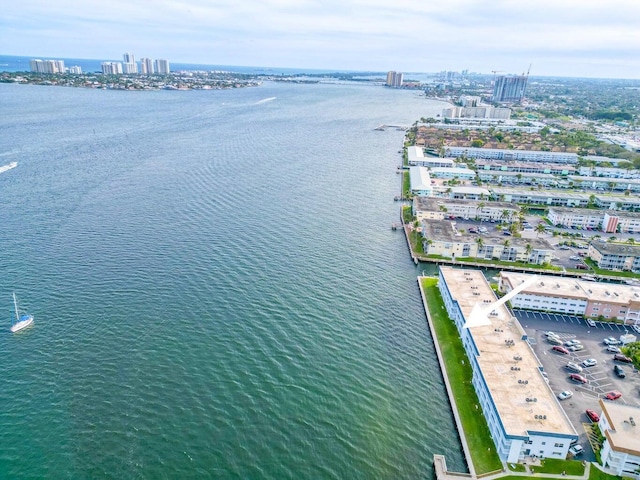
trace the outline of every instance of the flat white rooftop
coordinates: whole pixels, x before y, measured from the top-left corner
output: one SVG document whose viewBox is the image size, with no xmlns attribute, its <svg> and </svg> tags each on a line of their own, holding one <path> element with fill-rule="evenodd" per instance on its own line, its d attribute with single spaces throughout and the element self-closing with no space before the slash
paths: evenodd
<svg viewBox="0 0 640 480">
<path fill-rule="evenodd" d="M 640 408 L 635 406 L 627 405 L 615 402 L 608 402 L 601 399 L 600 404 L 610 426 L 614 430 L 607 430 L 605 433 L 613 450 L 626 453 L 631 455 L 640 456 Z"/>
<path fill-rule="evenodd" d="M 640 287 L 634 286 L 601 282 L 582 281 L 574 278 L 544 275 L 540 275 L 539 280 L 524 289 L 522 293 L 549 297 L 551 296 L 588 301 L 596 301 L 613 304 L 626 304 L 632 301 L 640 301 Z M 502 271 L 500 275 L 502 282 L 507 282 L 511 289 L 515 289 L 519 285 L 532 277 L 532 274 Z"/>
<path fill-rule="evenodd" d="M 477 359 L 486 382 L 507 434 L 512 435 L 527 436 L 530 431 L 568 435 L 576 435 L 575 430 L 565 415 L 553 392 L 543 378 L 539 370 L 540 365 L 527 341 L 521 339 L 525 333 L 517 320 L 511 317 L 507 308 L 503 305 L 496 309 L 497 315 L 489 315 L 491 325 L 472 327 L 470 332 L 480 354 Z M 465 318 L 470 314 L 474 306 L 479 303 L 486 305 L 497 300 L 491 288 L 482 273 L 476 270 L 455 269 L 451 267 L 441 267 L 442 274 L 454 299 L 458 302 Z"/>
</svg>

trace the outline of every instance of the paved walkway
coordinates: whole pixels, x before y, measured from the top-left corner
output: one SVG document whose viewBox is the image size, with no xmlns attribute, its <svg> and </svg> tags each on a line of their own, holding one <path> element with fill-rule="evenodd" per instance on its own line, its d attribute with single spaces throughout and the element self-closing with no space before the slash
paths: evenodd
<svg viewBox="0 0 640 480">
<path fill-rule="evenodd" d="M 434 466 L 437 480 L 464 480 L 481 478 L 483 480 L 496 480 L 506 476 L 520 476 L 529 478 L 533 477 L 544 478 L 570 480 L 588 480 L 592 464 L 586 461 L 584 475 L 571 475 L 540 473 L 532 472 L 530 468 L 533 465 L 540 465 L 540 459 L 530 459 L 524 464 L 525 472 L 514 472 L 508 469 L 508 464 L 503 465 L 503 471 L 493 474 L 479 477 L 474 474 L 461 473 L 448 471 L 447 469 L 445 457 L 441 455 L 434 455 Z"/>
</svg>

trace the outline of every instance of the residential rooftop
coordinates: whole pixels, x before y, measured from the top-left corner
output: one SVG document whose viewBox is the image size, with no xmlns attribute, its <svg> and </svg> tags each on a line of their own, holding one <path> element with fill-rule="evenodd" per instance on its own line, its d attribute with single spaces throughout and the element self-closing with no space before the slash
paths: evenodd
<svg viewBox="0 0 640 480">
<path fill-rule="evenodd" d="M 577 435 L 558 402 L 555 395 L 540 373 L 541 366 L 526 339 L 526 334 L 516 319 L 512 318 L 506 306 L 502 305 L 495 310 L 496 316 L 489 315 L 490 325 L 471 327 L 470 332 L 478 352 L 477 361 L 497 409 L 502 423 L 507 434 L 525 436 L 531 431 L 542 431 L 566 435 Z M 467 319 L 476 304 L 485 305 L 495 302 L 496 298 L 484 275 L 478 270 L 455 269 L 451 267 L 441 267 L 442 274 L 453 297 L 458 303 L 463 314 Z"/>
<path fill-rule="evenodd" d="M 534 295 L 581 299 L 597 302 L 627 304 L 631 301 L 640 301 L 640 287 L 627 285 L 602 282 L 583 281 L 572 277 L 566 277 L 547 275 L 540 275 L 539 280 L 524 289 L 521 293 Z M 524 273 L 500 271 L 501 282 L 507 282 L 513 290 L 519 285 L 530 279 L 534 275 Z"/>
<path fill-rule="evenodd" d="M 603 241 L 592 241 L 591 246 L 602 254 L 614 255 L 635 256 L 640 256 L 640 245 L 623 244 Z"/>
<path fill-rule="evenodd" d="M 631 455 L 640 456 L 640 408 L 636 406 L 628 405 L 620 403 L 606 402 L 601 399 L 600 405 L 611 429 L 604 432 L 613 450 L 626 453 Z"/>
</svg>

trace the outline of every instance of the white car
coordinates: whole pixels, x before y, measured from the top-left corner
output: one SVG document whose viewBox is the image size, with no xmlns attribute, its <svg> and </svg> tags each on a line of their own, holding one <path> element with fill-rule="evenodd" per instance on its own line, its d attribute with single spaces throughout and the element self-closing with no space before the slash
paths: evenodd
<svg viewBox="0 0 640 480">
<path fill-rule="evenodd" d="M 612 346 L 618 345 L 620 343 L 619 340 L 618 340 L 613 337 L 609 337 L 605 339 L 604 338 L 603 342 L 605 345 Z"/>
<path fill-rule="evenodd" d="M 595 321 L 591 319 L 587 319 L 586 322 L 590 327 L 596 327 L 596 325 Z"/>
<path fill-rule="evenodd" d="M 593 358 L 589 358 L 582 361 L 581 365 L 586 368 L 594 366 L 597 364 L 597 360 Z"/>
<path fill-rule="evenodd" d="M 565 400 L 573 396 L 573 392 L 566 390 L 568 391 L 563 391 L 559 394 L 558 395 L 558 399 L 561 400 Z"/>
<path fill-rule="evenodd" d="M 584 349 L 584 345 L 581 344 L 581 343 L 577 343 L 567 348 L 569 349 L 569 350 L 574 352 L 576 351 L 580 351 Z"/>
<path fill-rule="evenodd" d="M 569 448 L 569 453 L 575 456 L 580 454 L 583 453 L 584 450 L 582 446 L 578 444 L 575 445 Z"/>
<path fill-rule="evenodd" d="M 610 346 L 607 346 L 606 350 L 611 353 L 617 354 L 621 353 L 621 350 L 617 347 L 613 345 L 608 345 Z"/>
<path fill-rule="evenodd" d="M 574 362 L 568 362 L 565 368 L 571 371 L 580 373 L 583 369 L 581 366 Z"/>
</svg>

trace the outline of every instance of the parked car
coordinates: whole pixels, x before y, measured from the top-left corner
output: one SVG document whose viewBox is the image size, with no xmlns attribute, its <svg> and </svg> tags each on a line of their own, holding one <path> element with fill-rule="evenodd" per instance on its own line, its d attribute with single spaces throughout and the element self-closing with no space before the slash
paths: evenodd
<svg viewBox="0 0 640 480">
<path fill-rule="evenodd" d="M 567 391 L 563 391 L 557 396 L 559 400 L 565 400 L 573 396 L 573 392 L 566 390 Z"/>
<path fill-rule="evenodd" d="M 626 376 L 625 370 L 620 366 L 619 365 L 615 365 L 614 367 L 614 371 L 616 375 L 620 378 L 625 378 Z"/>
<path fill-rule="evenodd" d="M 577 261 L 581 260 L 581 257 L 576 255 L 572 255 L 574 256 L 570 256 L 569 259 L 572 260 Z"/>
<path fill-rule="evenodd" d="M 574 373 L 569 376 L 570 380 L 571 380 L 577 383 L 587 384 L 588 382 L 587 378 L 584 377 L 584 376 L 577 374 Z"/>
<path fill-rule="evenodd" d="M 616 400 L 622 396 L 622 395 L 619 391 L 613 390 L 615 391 L 611 391 L 605 394 L 605 398 L 609 400 Z"/>
<path fill-rule="evenodd" d="M 571 371 L 579 373 L 582 372 L 583 368 L 581 366 L 574 362 L 568 362 L 565 368 Z"/>
<path fill-rule="evenodd" d="M 578 264 L 576 264 L 576 269 L 588 270 L 589 268 L 586 264 L 582 263 Z"/>
<path fill-rule="evenodd" d="M 597 364 L 597 360 L 593 358 L 589 358 L 582 361 L 581 365 L 586 368 L 594 366 Z"/>
<path fill-rule="evenodd" d="M 596 327 L 596 325 L 595 321 L 591 319 L 587 319 L 586 322 L 588 326 L 592 327 Z"/>
<path fill-rule="evenodd" d="M 550 336 L 548 337 L 547 338 L 547 342 L 553 345 L 556 345 L 561 346 L 563 343 L 561 339 L 555 336 Z"/>
<path fill-rule="evenodd" d="M 573 340 L 569 340 L 563 343 L 565 347 L 570 347 L 582 343 L 578 340 L 572 339 Z"/>
<path fill-rule="evenodd" d="M 616 338 L 612 337 L 608 337 L 603 340 L 603 343 L 608 346 L 614 346 L 619 344 L 620 342 Z"/>
<path fill-rule="evenodd" d="M 569 448 L 569 453 L 573 455 L 574 456 L 578 455 L 584 452 L 584 450 L 582 446 L 577 444 Z"/>
<path fill-rule="evenodd" d="M 591 421 L 594 423 L 598 423 L 600 418 L 599 417 L 598 413 L 596 411 L 589 409 L 587 409 L 586 412 L 585 412 L 590 421 Z"/>
<path fill-rule="evenodd" d="M 567 348 L 569 349 L 569 350 L 574 352 L 583 350 L 585 348 L 583 344 L 577 343 L 579 344 L 575 344 Z"/>
<path fill-rule="evenodd" d="M 564 347 L 559 345 L 557 346 L 552 347 L 552 350 L 558 353 L 565 354 L 569 354 L 569 351 Z"/>
<path fill-rule="evenodd" d="M 548 337 L 550 336 L 557 337 L 557 334 L 551 331 L 548 331 L 544 332 L 544 334 L 547 338 Z"/>
<path fill-rule="evenodd" d="M 615 354 L 613 358 L 615 362 L 616 361 L 624 363 L 632 363 L 632 359 L 622 354 Z"/>
<path fill-rule="evenodd" d="M 608 352 L 616 354 L 620 354 L 621 352 L 621 351 L 618 347 L 611 345 L 610 345 L 606 348 L 607 352 Z"/>
</svg>

